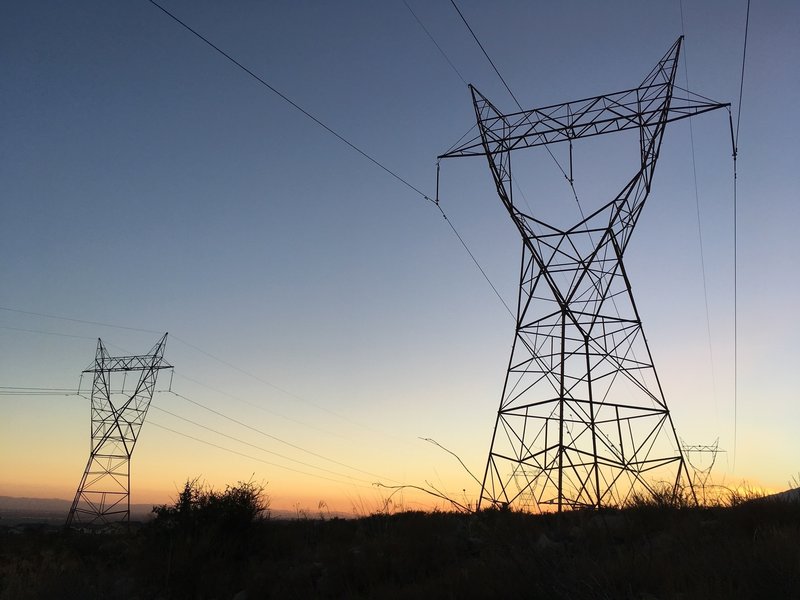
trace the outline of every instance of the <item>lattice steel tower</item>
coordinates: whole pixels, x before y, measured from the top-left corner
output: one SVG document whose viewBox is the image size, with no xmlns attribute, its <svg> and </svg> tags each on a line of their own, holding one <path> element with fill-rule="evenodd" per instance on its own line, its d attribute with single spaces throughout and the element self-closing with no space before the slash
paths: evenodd
<svg viewBox="0 0 800 600">
<path fill-rule="evenodd" d="M 666 123 L 729 106 L 686 92 L 684 99 L 672 96 L 682 38 L 678 39 L 638 87 L 620 92 L 504 115 L 486 98 L 470 85 L 479 134 L 441 157 L 486 156 L 500 199 L 523 238 L 523 246 L 515 337 L 478 504 L 514 505 L 529 511 L 622 505 L 632 493 L 651 494 L 662 484 L 672 494 L 678 494 L 681 484 L 691 485 L 681 449 L 644 333 L 622 257 L 649 193 Z M 551 144 L 570 144 L 587 137 L 638 129 L 640 160 L 637 171 L 617 195 L 570 228 L 558 227 L 525 212 L 515 200 L 512 188 L 511 152 Z"/>
<path fill-rule="evenodd" d="M 153 395 L 159 370 L 173 367 L 163 357 L 167 336 L 166 332 L 147 355 L 111 357 L 99 338 L 94 363 L 82 373 L 93 373 L 91 400 L 91 444 L 89 460 L 73 501 L 66 523 L 68 527 L 107 525 L 116 522 L 128 523 L 130 519 L 130 460 Z M 129 373 L 138 373 L 138 380 L 129 379 Z M 119 387 L 112 386 L 112 375 L 114 381 Z"/>
</svg>

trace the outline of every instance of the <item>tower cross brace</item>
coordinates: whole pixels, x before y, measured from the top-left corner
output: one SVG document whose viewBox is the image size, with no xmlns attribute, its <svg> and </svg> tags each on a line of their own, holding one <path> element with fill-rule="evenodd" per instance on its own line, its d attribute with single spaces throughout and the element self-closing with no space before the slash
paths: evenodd
<svg viewBox="0 0 800 600">
<path fill-rule="evenodd" d="M 158 372 L 172 367 L 163 357 L 167 336 L 166 332 L 147 355 L 111 357 L 99 338 L 95 360 L 83 373 L 91 373 L 93 377 L 91 397 L 91 438 L 90 455 L 67 518 L 66 527 L 96 527 L 119 522 L 130 523 L 130 460 L 154 393 Z M 123 382 L 118 390 L 112 386 L 112 375 L 123 373 Z M 126 388 L 126 382 L 130 373 L 138 373 L 139 377 L 132 388 Z"/>
<path fill-rule="evenodd" d="M 479 505 L 514 506 L 533 511 L 622 505 L 634 494 L 679 493 L 682 485 L 692 488 L 681 449 L 645 335 L 622 258 L 648 195 L 666 124 L 728 106 L 688 92 L 685 98 L 674 98 L 673 91 L 682 37 L 677 40 L 639 86 L 618 92 L 504 115 L 474 87 L 470 86 L 479 134 L 438 158 L 486 156 L 499 197 L 522 237 L 523 244 L 514 341 L 481 488 Z M 511 153 L 522 149 L 567 142 L 628 130 L 638 130 L 640 162 L 637 172 L 612 199 L 571 227 L 556 227 L 524 211 L 513 200 Z"/>
</svg>

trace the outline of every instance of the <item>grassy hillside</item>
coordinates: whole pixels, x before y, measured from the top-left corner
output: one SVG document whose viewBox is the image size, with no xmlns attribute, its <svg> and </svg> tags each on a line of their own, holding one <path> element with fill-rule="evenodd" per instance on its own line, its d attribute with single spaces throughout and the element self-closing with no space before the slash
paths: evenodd
<svg viewBox="0 0 800 600">
<path fill-rule="evenodd" d="M 165 514 L 129 535 L 0 531 L 0 599 L 51 598 L 238 598 L 510 598 L 583 599 L 800 598 L 800 503 L 748 502 L 732 507 L 674 509 L 645 505 L 620 511 L 575 513 L 537 516 L 504 511 L 486 511 L 474 514 L 408 512 L 392 515 L 376 515 L 355 520 L 177 519 Z"/>
</svg>

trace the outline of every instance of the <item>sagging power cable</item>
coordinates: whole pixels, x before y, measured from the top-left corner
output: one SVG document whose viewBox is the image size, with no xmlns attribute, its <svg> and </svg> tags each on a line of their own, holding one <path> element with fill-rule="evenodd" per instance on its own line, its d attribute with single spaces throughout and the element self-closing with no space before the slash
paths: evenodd
<svg viewBox="0 0 800 600">
<path fill-rule="evenodd" d="M 360 148 L 276 88 L 221 48 L 162 6 L 153 0 L 148 1 L 177 23 L 269 90 L 355 151 L 426 200 L 436 205 L 441 213 L 485 278 L 489 282 L 495 293 L 499 295 L 496 289 L 477 260 L 451 222 L 446 216 L 437 199 L 435 200 L 423 192 L 400 175 Z M 508 307 L 501 297 L 503 304 Z M 557 164 L 559 163 L 551 153 Z"/>
<path fill-rule="evenodd" d="M 194 441 L 237 455 L 252 460 L 293 472 L 345 485 L 354 485 L 366 488 L 363 484 L 347 483 L 322 475 L 310 473 L 282 465 L 229 448 L 179 431 L 165 426 L 151 420 L 150 419 L 149 424 L 155 427 Z"/>
<path fill-rule="evenodd" d="M 337 465 L 372 477 L 376 477 L 393 481 L 380 475 L 346 464 L 303 447 L 266 432 L 225 414 L 219 411 L 186 396 L 170 390 L 169 393 L 214 414 L 253 432 L 294 449 L 315 457 Z"/>
<path fill-rule="evenodd" d="M 229 61 L 294 108 L 323 128 L 342 142 L 400 182 L 427 200 L 433 202 L 431 198 L 404 178 L 336 131 L 265 80 L 214 43 L 162 6 L 153 0 L 147 0 L 173 20 L 224 57 Z"/>
<path fill-rule="evenodd" d="M 454 0 L 450 0 L 452 5 L 486 58 L 521 112 L 526 112 L 495 64 Z M 581 219 L 585 221 L 585 215 L 574 184 L 574 179 L 572 176 L 572 143 L 570 139 L 570 174 L 567 173 L 548 146 L 544 145 L 545 149 L 552 159 L 568 183 L 572 192 L 581 216 Z"/>
<path fill-rule="evenodd" d="M 406 0 L 402 0 L 403 3 L 419 25 L 431 41 L 436 47 L 440 53 L 466 87 L 468 83 L 454 64 L 438 43 L 433 36 L 410 6 Z"/>
<path fill-rule="evenodd" d="M 374 482 L 349 475 L 341 473 L 310 463 L 299 460 L 283 454 L 246 441 L 240 438 L 223 432 L 163 408 L 155 404 L 151 404 L 150 408 L 166 414 L 190 424 L 225 438 L 250 447 L 265 453 L 270 454 L 291 462 L 307 467 L 325 472 L 329 474 L 369 484 Z"/>
<path fill-rule="evenodd" d="M 733 149 L 734 190 L 733 195 L 734 229 L 734 424 L 733 467 L 735 471 L 738 430 L 738 209 L 737 186 L 737 166 L 738 144 L 740 124 L 747 50 L 747 45 L 749 26 L 750 0 L 747 3 L 740 83 L 737 111 L 736 127 L 734 132 L 732 118 L 730 119 Z"/>
<path fill-rule="evenodd" d="M 717 407 L 716 373 L 712 341 L 711 327 L 705 256 L 702 229 L 701 213 L 697 177 L 695 145 L 693 131 L 693 119 L 688 119 L 694 191 L 698 236 L 705 311 L 706 327 L 711 375 L 712 395 L 716 417 Z M 683 50 L 684 71 L 686 88 L 690 89 L 689 78 L 688 53 L 685 46 Z M 683 0 L 679 1 L 682 34 L 685 40 L 685 26 Z"/>
</svg>

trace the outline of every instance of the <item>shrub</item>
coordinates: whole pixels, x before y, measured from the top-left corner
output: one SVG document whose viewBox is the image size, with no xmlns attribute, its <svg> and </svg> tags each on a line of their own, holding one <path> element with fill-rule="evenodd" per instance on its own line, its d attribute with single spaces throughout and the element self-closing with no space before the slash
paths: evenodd
<svg viewBox="0 0 800 600">
<path fill-rule="evenodd" d="M 269 497 L 264 494 L 265 486 L 251 481 L 239 482 L 235 485 L 227 485 L 224 491 L 218 491 L 194 478 L 187 480 L 177 498 L 172 505 L 154 506 L 155 525 L 194 531 L 197 527 L 231 529 L 242 529 L 259 519 L 268 518 Z"/>
</svg>

